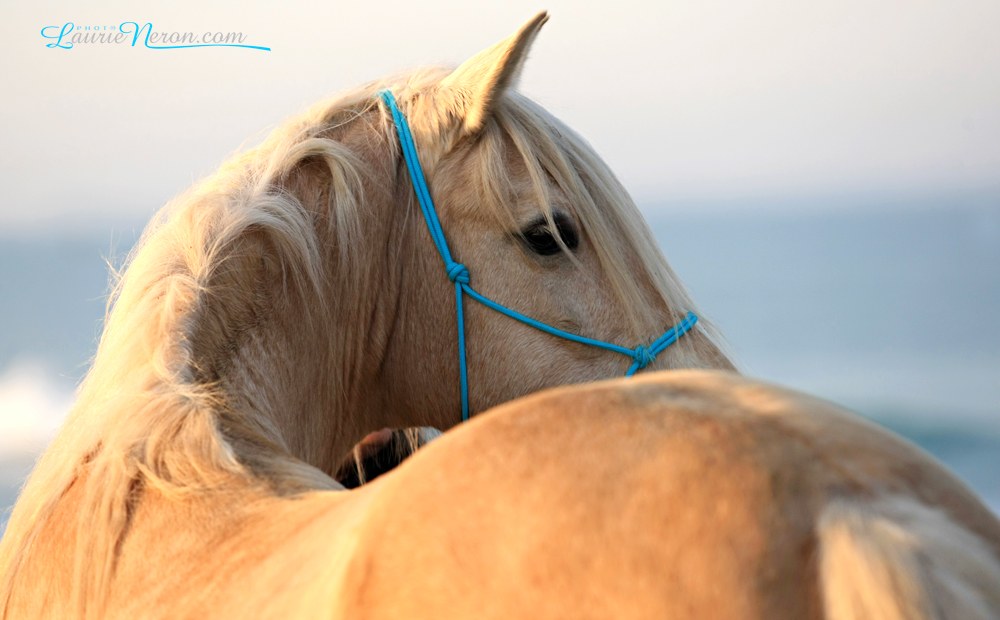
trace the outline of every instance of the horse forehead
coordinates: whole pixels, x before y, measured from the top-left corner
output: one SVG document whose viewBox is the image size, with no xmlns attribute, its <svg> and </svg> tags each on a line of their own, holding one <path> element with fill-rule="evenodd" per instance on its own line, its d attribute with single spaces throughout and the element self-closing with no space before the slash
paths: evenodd
<svg viewBox="0 0 1000 620">
<path fill-rule="evenodd" d="M 484 165 L 483 159 L 487 157 L 483 146 L 470 144 L 458 148 L 441 161 L 434 179 L 437 192 L 451 207 L 455 216 L 488 217 L 483 207 L 483 196 L 488 192 L 498 192 L 500 200 L 516 222 L 524 224 L 534 218 L 541 210 L 537 187 L 520 152 L 510 143 L 504 145 L 501 158 L 503 170 L 494 170 L 490 165 Z M 556 181 L 544 171 L 541 180 L 546 200 L 552 208 L 573 214 L 572 202 Z"/>
</svg>

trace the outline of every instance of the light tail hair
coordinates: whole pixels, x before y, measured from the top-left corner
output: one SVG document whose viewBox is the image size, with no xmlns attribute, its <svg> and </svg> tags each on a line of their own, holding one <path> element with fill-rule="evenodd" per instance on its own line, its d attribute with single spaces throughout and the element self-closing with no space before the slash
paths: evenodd
<svg viewBox="0 0 1000 620">
<path fill-rule="evenodd" d="M 1000 563 L 991 545 L 952 520 L 942 510 L 930 508 L 909 498 L 893 497 L 879 500 L 837 499 L 826 506 L 818 523 L 820 586 L 826 620 L 1000 620 Z"/>
</svg>

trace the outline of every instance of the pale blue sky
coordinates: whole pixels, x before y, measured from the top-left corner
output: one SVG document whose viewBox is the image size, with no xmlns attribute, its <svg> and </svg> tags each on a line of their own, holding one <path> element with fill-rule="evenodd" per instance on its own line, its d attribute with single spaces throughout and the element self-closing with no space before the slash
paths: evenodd
<svg viewBox="0 0 1000 620">
<path fill-rule="evenodd" d="M 232 150 L 322 96 L 396 70 L 428 63 L 457 63 L 509 34 L 539 9 L 551 11 L 524 73 L 521 87 L 589 139 L 648 211 L 720 202 L 751 209 L 779 203 L 786 208 L 807 208 L 823 197 L 846 195 L 917 197 L 974 194 L 1000 199 L 1000 4 L 994 0 L 907 1 L 609 2 L 514 0 L 503 2 L 286 2 L 271 7 L 234 3 L 42 3 L 4 6 L 0 72 L 0 232 L 64 228 L 125 219 L 141 222 L 167 200 L 213 169 Z M 152 50 L 122 46 L 46 49 L 39 29 L 71 22 L 98 25 L 151 21 L 157 31 L 241 30 L 252 44 L 271 46 L 272 52 L 236 49 Z"/>
</svg>

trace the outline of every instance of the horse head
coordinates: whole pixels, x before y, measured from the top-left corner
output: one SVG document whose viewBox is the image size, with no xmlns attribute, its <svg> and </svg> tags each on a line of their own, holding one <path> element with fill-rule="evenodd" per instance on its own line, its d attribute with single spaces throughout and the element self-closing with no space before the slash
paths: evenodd
<svg viewBox="0 0 1000 620">
<path fill-rule="evenodd" d="M 459 373 L 453 293 L 456 277 L 489 299 L 549 327 L 605 343 L 646 345 L 685 317 L 694 306 L 660 252 L 636 206 L 609 169 L 588 144 L 549 113 L 513 89 L 533 39 L 548 17 L 542 12 L 516 33 L 451 71 L 430 69 L 367 87 L 361 96 L 383 89 L 389 91 L 412 130 L 415 153 L 439 215 L 439 231 L 451 256 L 442 263 L 431 221 L 424 222 L 411 181 L 413 163 L 405 161 L 384 103 L 365 101 L 359 116 L 369 115 L 365 128 L 377 127 L 380 165 L 391 162 L 393 197 L 379 221 L 393 224 L 390 236 L 372 239 L 372 245 L 388 248 L 392 260 L 385 270 L 398 274 L 375 303 L 394 307 L 383 323 L 370 325 L 385 348 L 372 352 L 381 365 L 385 410 L 395 417 L 386 423 L 433 425 L 444 429 L 454 424 Z M 470 409 L 473 413 L 545 387 L 622 375 L 633 359 L 560 338 L 515 321 L 477 303 L 465 303 L 464 314 Z M 640 364 L 652 368 L 731 367 L 710 339 L 710 327 L 696 330 L 658 357 L 647 356 Z"/>
</svg>

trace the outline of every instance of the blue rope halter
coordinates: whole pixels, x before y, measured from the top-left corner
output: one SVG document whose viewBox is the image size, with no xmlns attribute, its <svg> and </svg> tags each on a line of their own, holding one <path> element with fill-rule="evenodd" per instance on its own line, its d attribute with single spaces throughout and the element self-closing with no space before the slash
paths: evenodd
<svg viewBox="0 0 1000 620">
<path fill-rule="evenodd" d="M 400 111 L 391 92 L 383 89 L 379 95 L 391 111 L 404 156 L 419 203 L 434 243 L 444 262 L 448 279 L 455 285 L 458 331 L 461 392 L 463 421 L 469 420 L 468 389 L 463 304 L 463 294 L 498 312 L 551 335 L 625 355 L 634 361 L 624 376 L 631 376 L 654 361 L 656 356 L 690 330 L 699 319 L 690 311 L 686 317 L 648 346 L 640 345 L 633 350 L 613 344 L 580 336 L 554 328 L 503 306 L 483 296 L 471 288 L 469 272 L 464 265 L 453 260 L 421 169 L 412 135 L 406 118 Z"/>
</svg>

